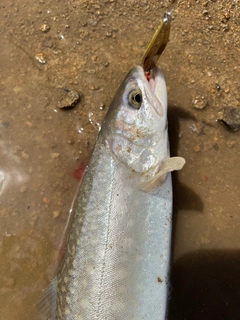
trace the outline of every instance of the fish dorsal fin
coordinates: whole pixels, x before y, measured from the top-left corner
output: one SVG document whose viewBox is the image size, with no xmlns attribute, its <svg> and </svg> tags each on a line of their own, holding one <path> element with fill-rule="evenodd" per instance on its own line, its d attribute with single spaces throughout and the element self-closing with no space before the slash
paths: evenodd
<svg viewBox="0 0 240 320">
<path fill-rule="evenodd" d="M 163 161 L 162 162 L 159 168 L 159 169 L 154 176 L 140 183 L 139 187 L 142 191 L 151 192 L 164 182 L 167 174 L 169 172 L 182 169 L 185 163 L 185 159 L 181 157 L 170 157 L 172 158 L 168 158 Z"/>
<path fill-rule="evenodd" d="M 56 308 L 57 288 L 57 277 L 55 277 L 48 286 L 43 292 L 36 306 L 36 310 L 40 313 L 41 317 L 40 319 L 55 320 L 56 318 Z"/>
</svg>

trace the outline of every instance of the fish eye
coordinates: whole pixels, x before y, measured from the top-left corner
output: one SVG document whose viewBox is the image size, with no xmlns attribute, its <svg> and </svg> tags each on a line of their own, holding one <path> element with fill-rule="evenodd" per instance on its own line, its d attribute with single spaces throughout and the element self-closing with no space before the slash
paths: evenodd
<svg viewBox="0 0 240 320">
<path fill-rule="evenodd" d="M 128 98 L 129 102 L 133 108 L 138 109 L 136 110 L 140 109 L 142 102 L 142 94 L 140 90 L 134 90 L 129 93 L 129 97 Z"/>
</svg>

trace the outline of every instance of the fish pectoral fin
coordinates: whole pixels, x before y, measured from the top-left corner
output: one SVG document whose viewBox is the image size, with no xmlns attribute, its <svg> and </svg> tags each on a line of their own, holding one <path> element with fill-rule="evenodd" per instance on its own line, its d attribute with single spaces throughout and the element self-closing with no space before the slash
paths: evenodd
<svg viewBox="0 0 240 320">
<path fill-rule="evenodd" d="M 149 192 L 153 191 L 156 188 L 162 184 L 165 180 L 168 172 L 174 171 L 177 170 L 181 170 L 186 162 L 184 158 L 180 157 L 172 157 L 164 160 L 161 164 L 156 174 L 152 177 L 143 182 L 141 182 L 140 186 L 139 186 L 142 191 Z"/>
<path fill-rule="evenodd" d="M 48 320 L 55 320 L 56 318 L 56 308 L 57 288 L 57 277 L 55 277 L 48 286 L 43 292 L 36 306 L 37 311 Z"/>
<path fill-rule="evenodd" d="M 184 158 L 180 157 L 171 157 L 166 159 L 161 163 L 160 170 L 159 170 L 154 178 L 160 176 L 158 175 L 164 174 L 168 172 L 171 172 L 177 170 L 181 170 L 186 162 Z"/>
</svg>

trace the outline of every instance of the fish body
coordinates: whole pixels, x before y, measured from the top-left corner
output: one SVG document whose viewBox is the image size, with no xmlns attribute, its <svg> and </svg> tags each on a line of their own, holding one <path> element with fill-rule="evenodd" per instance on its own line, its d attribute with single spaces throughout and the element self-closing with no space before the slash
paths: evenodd
<svg viewBox="0 0 240 320">
<path fill-rule="evenodd" d="M 167 95 L 165 82 L 162 72 L 155 66 L 152 79 L 147 81 L 142 67 L 138 66 L 131 70 L 116 93 L 98 138 L 83 181 L 67 245 L 62 267 L 57 279 L 57 294 L 55 319 L 60 320 L 155 320 L 166 319 L 169 282 L 172 200 L 171 174 L 167 172 L 176 169 L 171 161 L 167 165 L 169 158 L 167 123 Z"/>
</svg>

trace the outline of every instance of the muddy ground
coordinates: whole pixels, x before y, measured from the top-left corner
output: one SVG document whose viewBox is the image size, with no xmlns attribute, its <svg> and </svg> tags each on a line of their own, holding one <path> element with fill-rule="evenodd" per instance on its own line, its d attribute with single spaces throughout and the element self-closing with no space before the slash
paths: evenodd
<svg viewBox="0 0 240 320">
<path fill-rule="evenodd" d="M 33 312 L 33 307 L 44 289 L 55 275 L 61 256 L 62 245 L 79 186 L 79 182 L 84 165 L 89 157 L 109 104 L 119 84 L 131 67 L 140 63 L 142 55 L 167 5 L 167 1 L 133 0 L 124 1 L 116 0 L 37 1 L 23 0 L 8 1 L 2 0 L 0 7 L 0 63 L 1 67 L 0 82 L 0 283 L 0 320 L 40 319 L 40 315 Z M 159 62 L 167 81 L 169 97 L 169 126 L 172 155 L 181 155 L 187 160 L 183 171 L 173 175 L 174 196 L 172 264 L 172 289 L 169 320 L 200 319 L 239 319 L 240 277 L 240 131 L 232 132 L 216 119 L 225 107 L 240 107 L 240 0 L 207 1 L 181 0 L 174 13 L 170 41 Z M 80 93 L 80 100 L 74 108 L 65 110 L 57 108 L 65 102 L 69 89 Z"/>
</svg>

